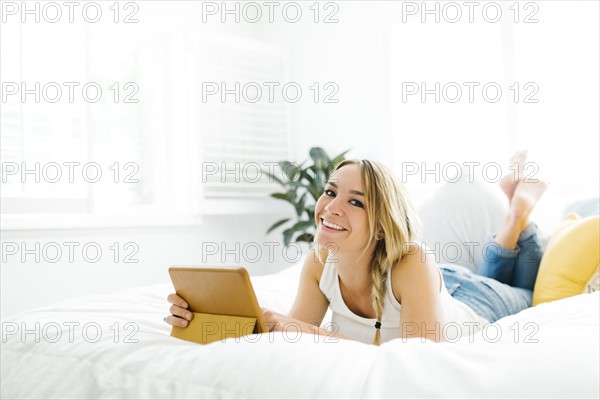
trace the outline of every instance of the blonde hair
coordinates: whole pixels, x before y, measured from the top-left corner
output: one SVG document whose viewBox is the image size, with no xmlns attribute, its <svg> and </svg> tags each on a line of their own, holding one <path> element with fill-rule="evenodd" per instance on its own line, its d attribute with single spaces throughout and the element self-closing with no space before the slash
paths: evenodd
<svg viewBox="0 0 600 400">
<path fill-rule="evenodd" d="M 410 245 L 416 238 L 417 230 L 420 225 L 416 211 L 404 186 L 391 169 L 379 162 L 353 159 L 344 161 L 337 166 L 334 172 L 346 165 L 359 165 L 365 198 L 364 206 L 367 213 L 369 225 L 369 240 L 360 258 L 364 255 L 374 241 L 377 241 L 370 262 L 370 270 L 372 281 L 372 304 L 376 314 L 377 323 L 373 344 L 377 345 L 381 343 L 380 327 L 386 290 L 386 283 L 389 269 L 400 261 L 410 251 Z"/>
</svg>

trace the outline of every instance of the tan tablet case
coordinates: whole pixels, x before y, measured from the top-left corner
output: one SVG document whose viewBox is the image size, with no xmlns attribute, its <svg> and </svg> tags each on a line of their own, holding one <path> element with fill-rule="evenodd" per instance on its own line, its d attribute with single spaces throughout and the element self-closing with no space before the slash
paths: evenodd
<svg viewBox="0 0 600 400">
<path fill-rule="evenodd" d="M 205 344 L 231 337 L 235 338 L 255 333 L 267 332 L 262 313 L 257 301 L 247 270 L 242 267 L 182 267 L 174 266 L 169 269 L 169 273 L 177 294 L 188 302 L 189 310 L 194 313 L 194 317 L 186 328 L 173 326 L 171 336 L 201 344 Z"/>
</svg>

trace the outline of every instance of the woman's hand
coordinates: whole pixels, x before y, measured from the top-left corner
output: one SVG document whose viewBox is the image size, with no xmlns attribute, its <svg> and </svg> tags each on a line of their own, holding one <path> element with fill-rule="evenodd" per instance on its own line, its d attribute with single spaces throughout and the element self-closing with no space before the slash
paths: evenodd
<svg viewBox="0 0 600 400">
<path fill-rule="evenodd" d="M 298 323 L 299 321 L 293 318 L 272 311 L 265 308 L 261 308 L 263 315 L 264 320 L 269 332 L 283 331 L 287 323 L 294 322 Z"/>
<path fill-rule="evenodd" d="M 265 322 L 265 324 L 270 332 L 284 331 L 289 324 L 293 324 L 292 332 L 298 332 L 312 335 L 314 337 L 317 335 L 325 337 L 329 340 L 336 338 L 351 340 L 346 336 L 327 330 L 292 317 L 286 316 L 264 308 L 261 308 Z"/>
<path fill-rule="evenodd" d="M 184 328 L 188 326 L 190 321 L 193 319 L 193 313 L 188 309 L 189 305 L 185 300 L 176 294 L 172 292 L 167 298 L 168 302 L 172 304 L 170 308 L 171 315 L 167 316 L 165 320 L 168 324 Z"/>
</svg>

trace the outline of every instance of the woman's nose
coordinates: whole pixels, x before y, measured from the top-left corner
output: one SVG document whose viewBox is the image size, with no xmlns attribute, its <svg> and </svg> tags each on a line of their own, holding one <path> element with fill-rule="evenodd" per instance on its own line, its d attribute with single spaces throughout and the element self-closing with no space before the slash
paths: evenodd
<svg viewBox="0 0 600 400">
<path fill-rule="evenodd" d="M 326 211 L 330 214 L 341 215 L 342 213 L 340 206 L 340 204 L 337 198 L 335 198 L 331 201 L 324 207 Z"/>
</svg>

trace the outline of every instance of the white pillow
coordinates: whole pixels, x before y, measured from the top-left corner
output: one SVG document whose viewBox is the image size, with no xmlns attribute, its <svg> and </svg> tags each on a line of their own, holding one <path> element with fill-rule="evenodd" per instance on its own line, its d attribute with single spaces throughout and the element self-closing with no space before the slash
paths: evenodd
<svg viewBox="0 0 600 400">
<path fill-rule="evenodd" d="M 436 193 L 433 197 L 425 201 L 418 209 L 422 224 L 419 240 L 423 241 L 435 256 L 438 264 L 459 264 L 476 273 L 483 259 L 483 249 L 485 245 L 503 222 L 508 210 L 508 201 L 497 184 L 477 181 L 469 182 L 469 177 L 464 173 L 461 180 L 455 183 L 445 183 Z"/>
</svg>

